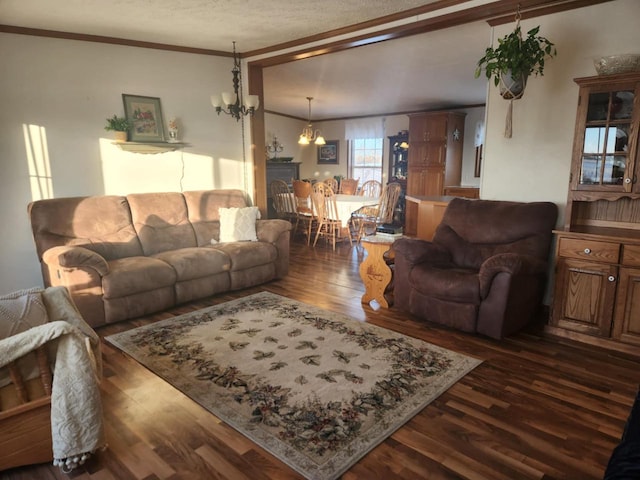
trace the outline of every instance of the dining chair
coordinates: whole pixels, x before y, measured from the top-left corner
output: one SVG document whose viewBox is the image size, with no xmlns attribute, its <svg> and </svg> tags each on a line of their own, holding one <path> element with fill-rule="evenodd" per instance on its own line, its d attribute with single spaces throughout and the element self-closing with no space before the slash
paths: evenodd
<svg viewBox="0 0 640 480">
<path fill-rule="evenodd" d="M 313 186 L 312 198 L 317 217 L 317 226 L 316 233 L 313 245 L 315 246 L 320 236 L 324 236 L 326 241 L 331 240 L 333 250 L 335 251 L 336 241 L 340 234 L 342 224 L 338 214 L 334 192 L 330 186 L 324 183 L 318 183 Z M 350 245 L 352 241 L 349 235 Z"/>
<path fill-rule="evenodd" d="M 358 189 L 359 179 L 347 178 L 341 180 L 339 187 L 339 193 L 349 195 L 355 195 Z"/>
<path fill-rule="evenodd" d="M 334 178 L 330 177 L 323 180 L 323 184 L 324 183 L 330 186 L 334 193 L 338 192 L 339 188 L 339 186 L 338 181 Z"/>
<path fill-rule="evenodd" d="M 366 232 L 368 228 L 373 228 L 373 233 L 375 233 L 377 226 L 384 224 L 388 224 L 393 222 L 394 211 L 399 199 L 402 187 L 398 182 L 392 182 L 383 188 L 378 205 L 372 206 L 366 206 L 361 208 L 352 214 L 351 220 L 354 225 L 357 232 L 357 243 L 359 243 L 362 237 Z"/>
<path fill-rule="evenodd" d="M 295 206 L 294 197 L 288 185 L 284 180 L 276 179 L 271 182 L 270 187 L 272 201 L 277 217 L 294 223 L 297 219 L 297 214 Z"/>
<path fill-rule="evenodd" d="M 294 180 L 293 183 L 294 203 L 296 214 L 296 223 L 294 228 L 294 232 L 297 232 L 298 227 L 301 223 L 305 228 L 307 239 L 307 245 L 309 245 L 311 236 L 312 228 L 316 220 L 316 216 L 314 213 L 311 197 L 312 191 L 312 187 L 311 183 L 299 180 Z"/>
<path fill-rule="evenodd" d="M 378 197 L 381 195 L 383 188 L 382 183 L 376 180 L 369 180 L 364 182 L 360 190 L 360 195 L 370 197 Z"/>
</svg>

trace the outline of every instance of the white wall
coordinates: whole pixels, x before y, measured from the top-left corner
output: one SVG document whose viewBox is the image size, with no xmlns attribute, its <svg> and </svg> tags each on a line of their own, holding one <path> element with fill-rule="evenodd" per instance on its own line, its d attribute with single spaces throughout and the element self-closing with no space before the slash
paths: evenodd
<svg viewBox="0 0 640 480">
<path fill-rule="evenodd" d="M 491 86 L 487 104 L 486 143 L 482 176 L 481 198 L 529 201 L 546 200 L 557 203 L 561 214 L 557 225 L 562 225 L 563 211 L 566 204 L 578 94 L 578 88 L 573 78 L 596 75 L 592 60 L 603 55 L 622 53 L 638 53 L 640 49 L 640 30 L 637 25 L 640 14 L 640 0 L 617 0 L 616 1 L 522 21 L 523 33 L 537 25 L 541 26 L 540 33 L 556 44 L 558 55 L 545 64 L 545 76 L 530 78 L 523 98 L 513 103 L 513 135 L 511 139 L 504 138 L 505 118 L 508 102 L 500 97 L 496 88 Z M 494 28 L 494 39 L 501 38 L 513 29 L 513 23 Z"/>
<path fill-rule="evenodd" d="M 3 227 L 0 242 L 0 294 L 42 284 L 27 215 L 27 203 L 37 198 L 127 193 L 149 191 L 174 191 L 213 188 L 241 188 L 251 192 L 253 188 L 252 169 L 243 160 L 241 123 L 225 116 L 218 118 L 209 101 L 210 94 L 230 89 L 232 60 L 226 58 L 95 43 L 0 33 L 0 46 L 2 107 L 0 111 L 0 223 Z M 171 115 L 177 116 L 182 126 L 181 139 L 191 145 L 180 152 L 155 155 L 125 153 L 111 143 L 111 132 L 104 131 L 105 119 L 115 114 L 124 115 L 122 93 L 160 97 L 165 120 Z M 30 178 L 35 166 L 49 175 L 51 188 L 31 190 Z"/>
</svg>

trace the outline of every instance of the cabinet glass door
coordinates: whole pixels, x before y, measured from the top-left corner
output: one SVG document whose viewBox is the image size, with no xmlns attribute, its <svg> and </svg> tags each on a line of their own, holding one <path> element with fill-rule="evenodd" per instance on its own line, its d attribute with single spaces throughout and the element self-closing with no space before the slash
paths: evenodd
<svg viewBox="0 0 640 480">
<path fill-rule="evenodd" d="M 589 98 L 579 181 L 581 185 L 599 185 L 614 186 L 628 183 L 625 175 L 627 171 L 629 158 L 629 138 L 634 96 L 634 92 L 625 90 L 590 94 Z"/>
</svg>

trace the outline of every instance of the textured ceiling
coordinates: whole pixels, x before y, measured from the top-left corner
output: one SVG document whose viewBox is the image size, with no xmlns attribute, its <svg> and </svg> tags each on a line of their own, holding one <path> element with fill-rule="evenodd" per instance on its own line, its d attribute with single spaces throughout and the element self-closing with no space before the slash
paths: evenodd
<svg viewBox="0 0 640 480">
<path fill-rule="evenodd" d="M 8 25 L 105 36 L 216 50 L 229 51 L 232 40 L 236 40 L 239 51 L 250 51 L 298 39 L 322 32 L 356 24 L 432 3 L 437 0 L 59 0 L 0 0 L 0 23 Z"/>
<path fill-rule="evenodd" d="M 484 21 L 465 25 L 270 67 L 264 69 L 264 109 L 306 119 L 308 111 L 307 96 L 313 96 L 312 114 L 313 120 L 412 111 L 485 103 L 486 82 L 473 78 L 475 63 L 489 42 L 490 28 Z M 132 0 L 0 0 L 0 24 L 14 26 L 102 36 L 230 52 L 233 40 L 241 52 L 252 51 L 307 37 L 311 35 L 357 24 L 432 3 L 437 0 Z M 462 10 L 491 0 L 465 0 L 456 6 Z M 404 22 L 416 21 L 418 17 L 409 17 Z"/>
</svg>

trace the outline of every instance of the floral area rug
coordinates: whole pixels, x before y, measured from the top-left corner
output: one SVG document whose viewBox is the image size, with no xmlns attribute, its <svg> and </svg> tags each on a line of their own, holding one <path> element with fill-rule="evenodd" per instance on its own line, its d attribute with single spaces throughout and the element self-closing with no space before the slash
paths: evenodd
<svg viewBox="0 0 640 480">
<path fill-rule="evenodd" d="M 325 480 L 337 478 L 368 452 L 481 362 L 477 360 L 404 335 L 274 294 L 262 292 L 256 294 L 108 337 L 107 341 L 128 354 L 230 425 L 309 479 Z"/>
</svg>

